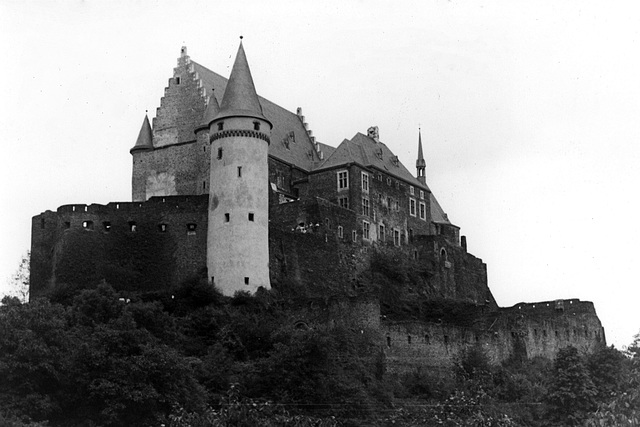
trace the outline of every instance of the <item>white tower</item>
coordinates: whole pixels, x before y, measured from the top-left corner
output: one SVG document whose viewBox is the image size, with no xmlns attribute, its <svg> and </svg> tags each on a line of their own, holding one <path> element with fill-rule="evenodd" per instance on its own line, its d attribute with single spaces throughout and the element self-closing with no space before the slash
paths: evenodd
<svg viewBox="0 0 640 427">
<path fill-rule="evenodd" d="M 268 208 L 268 149 L 272 124 L 264 115 L 256 92 L 244 50 L 241 42 L 221 104 L 220 110 L 211 122 L 209 131 L 211 147 L 210 188 L 207 246 L 207 267 L 212 282 L 226 295 L 232 295 L 237 291 L 248 291 L 253 294 L 259 287 L 270 288 L 269 271 Z"/>
</svg>

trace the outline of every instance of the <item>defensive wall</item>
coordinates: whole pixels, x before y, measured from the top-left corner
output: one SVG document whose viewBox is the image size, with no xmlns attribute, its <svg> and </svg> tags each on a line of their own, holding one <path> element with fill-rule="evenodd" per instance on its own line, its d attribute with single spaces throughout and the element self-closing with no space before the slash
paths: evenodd
<svg viewBox="0 0 640 427">
<path fill-rule="evenodd" d="M 85 286 L 105 280 L 120 290 L 140 291 L 163 289 L 206 272 L 205 250 L 206 246 L 208 195 L 193 196 L 157 197 L 146 202 L 110 203 L 106 205 L 93 204 L 89 205 L 79 204 L 60 206 L 56 212 L 48 211 L 32 218 L 31 297 L 43 296 L 54 284 Z"/>
<path fill-rule="evenodd" d="M 463 325 L 446 322 L 428 322 L 413 320 L 400 321 L 382 319 L 380 331 L 385 340 L 385 353 L 389 370 L 393 372 L 408 372 L 423 369 L 447 369 L 467 351 L 474 347 L 480 347 L 493 363 L 500 363 L 512 357 L 519 358 L 545 357 L 552 360 L 560 349 L 571 345 L 584 353 L 589 353 L 606 344 L 604 331 L 591 302 L 584 302 L 576 299 L 534 303 L 521 303 L 509 308 L 488 311 L 475 317 L 469 324 Z"/>
</svg>

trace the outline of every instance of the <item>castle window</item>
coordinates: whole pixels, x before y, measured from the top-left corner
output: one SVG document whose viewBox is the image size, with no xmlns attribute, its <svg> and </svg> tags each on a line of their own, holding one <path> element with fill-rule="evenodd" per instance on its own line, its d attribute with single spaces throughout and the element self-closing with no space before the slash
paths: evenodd
<svg viewBox="0 0 640 427">
<path fill-rule="evenodd" d="M 420 199 L 424 199 L 424 191 L 422 190 L 420 190 Z"/>
<path fill-rule="evenodd" d="M 196 233 L 196 229 L 197 225 L 194 223 L 188 223 L 187 226 L 187 234 L 190 235 L 195 235 Z"/>
<path fill-rule="evenodd" d="M 387 197 L 387 206 L 390 210 L 392 207 L 392 199 L 389 197 Z"/>
<path fill-rule="evenodd" d="M 357 236 L 356 230 L 353 230 L 352 233 L 352 241 L 355 242 L 356 242 Z"/>
<path fill-rule="evenodd" d="M 217 159 L 222 159 L 223 154 L 223 150 L 222 148 L 218 148 L 217 155 Z"/>
<path fill-rule="evenodd" d="M 400 246 L 400 234 L 399 230 L 395 229 L 393 231 L 394 241 L 394 245 L 396 246 Z"/>
<path fill-rule="evenodd" d="M 206 146 L 207 145 L 203 146 L 203 152 L 206 152 Z"/>
<path fill-rule="evenodd" d="M 424 337 L 425 342 L 427 345 L 430 344 L 430 338 L 428 334 L 425 334 Z"/>
<path fill-rule="evenodd" d="M 409 242 L 412 243 L 413 241 L 413 229 L 409 229 Z"/>
<path fill-rule="evenodd" d="M 445 249 L 446 248 L 442 248 L 440 252 L 440 257 L 443 262 L 447 261 L 447 253 Z"/>
<path fill-rule="evenodd" d="M 349 201 L 348 197 L 344 196 L 346 197 L 341 197 L 338 199 L 339 205 L 340 207 L 349 209 Z"/>
<path fill-rule="evenodd" d="M 325 220 L 325 226 L 327 229 L 331 229 L 331 226 L 330 221 L 327 217 Z"/>
<path fill-rule="evenodd" d="M 137 231 L 137 227 L 136 222 L 132 221 L 128 222 L 130 232 L 135 232 Z"/>
<path fill-rule="evenodd" d="M 348 171 L 338 171 L 337 174 L 337 180 L 338 190 L 344 190 L 349 188 L 348 175 Z"/>
<path fill-rule="evenodd" d="M 416 215 L 416 200 L 412 198 L 411 197 L 410 202 L 409 211 L 410 215 L 415 217 Z"/>
<path fill-rule="evenodd" d="M 408 344 L 411 344 L 411 336 L 409 335 L 408 334 L 407 339 Z"/>
<path fill-rule="evenodd" d="M 400 187 L 400 186 L 398 181 L 395 181 L 395 186 L 398 191 Z"/>
<path fill-rule="evenodd" d="M 242 175 L 242 166 L 238 166 L 237 169 L 238 177 L 241 177 Z"/>
<path fill-rule="evenodd" d="M 225 218 L 225 222 L 229 222 L 230 220 L 230 214 L 228 213 L 226 213 L 224 214 Z"/>
<path fill-rule="evenodd" d="M 369 191 L 369 176 L 367 173 L 363 172 L 362 173 L 362 191 L 368 193 Z"/>
<path fill-rule="evenodd" d="M 380 181 L 382 181 L 382 174 L 379 173 L 377 176 L 378 181 L 382 182 Z"/>
<path fill-rule="evenodd" d="M 163 233 L 167 231 L 167 224 L 163 223 L 162 223 L 158 225 L 158 231 Z"/>
<path fill-rule="evenodd" d="M 217 125 L 218 131 L 222 131 L 224 128 L 224 122 L 219 122 Z"/>
<path fill-rule="evenodd" d="M 414 195 L 414 193 L 415 191 L 413 186 L 410 186 L 409 189 L 410 191 L 410 195 Z"/>
<path fill-rule="evenodd" d="M 415 249 L 413 254 L 414 256 L 414 260 L 417 260 L 418 258 L 418 251 L 416 250 Z"/>
<path fill-rule="evenodd" d="M 545 337 L 546 339 L 547 334 L 546 330 L 544 330 L 542 331 L 543 337 Z"/>
<path fill-rule="evenodd" d="M 260 122 L 256 122 L 258 121 L 254 122 L 253 121 L 254 129 L 254 130 L 259 131 L 260 129 Z"/>
<path fill-rule="evenodd" d="M 175 81 L 176 85 L 180 85 L 180 79 L 181 81 L 180 77 L 175 77 Z"/>
<path fill-rule="evenodd" d="M 426 207 L 425 203 L 421 202 L 419 204 L 419 216 L 421 220 L 426 220 Z"/>
<path fill-rule="evenodd" d="M 248 219 L 249 221 L 254 222 L 254 214 L 255 213 L 251 212 L 249 213 L 248 214 Z"/>
<path fill-rule="evenodd" d="M 362 214 L 366 216 L 369 216 L 370 209 L 369 208 L 369 201 L 368 197 L 363 197 L 362 200 Z"/>
<path fill-rule="evenodd" d="M 370 223 L 366 221 L 363 221 L 363 238 L 368 240 L 370 237 Z"/>
<path fill-rule="evenodd" d="M 379 232 L 378 239 L 382 241 L 386 240 L 385 239 L 385 226 L 382 224 L 380 224 L 379 227 Z"/>
<path fill-rule="evenodd" d="M 105 221 L 104 223 L 103 221 L 103 229 L 105 232 L 109 232 L 111 229 L 111 223 L 109 221 Z"/>
<path fill-rule="evenodd" d="M 244 277 L 244 283 L 245 285 L 249 285 L 249 277 Z"/>
<path fill-rule="evenodd" d="M 94 229 L 93 228 L 93 221 L 83 221 L 82 226 L 83 224 L 83 228 L 90 230 Z"/>
<path fill-rule="evenodd" d="M 400 209 L 400 204 L 399 200 L 395 200 L 394 203 L 396 212 L 397 211 L 401 210 Z"/>
<path fill-rule="evenodd" d="M 65 224 L 65 228 L 68 229 L 72 226 L 71 225 L 69 221 L 67 221 L 63 224 Z"/>
<path fill-rule="evenodd" d="M 391 178 L 387 178 L 387 185 L 390 186 L 391 186 L 392 181 Z"/>
<path fill-rule="evenodd" d="M 343 238 L 343 228 L 342 226 L 338 226 L 337 229 L 338 233 L 338 237 L 341 238 Z"/>
<path fill-rule="evenodd" d="M 206 181 L 203 181 L 202 184 L 202 189 L 205 190 L 206 188 Z"/>
<path fill-rule="evenodd" d="M 45 227 L 45 219 L 43 218 L 41 218 L 40 227 L 42 229 L 46 228 Z"/>
<path fill-rule="evenodd" d="M 449 344 L 449 337 L 448 335 L 444 335 L 444 343 L 445 345 Z"/>
<path fill-rule="evenodd" d="M 386 337 L 387 342 L 387 346 L 390 347 L 391 347 L 391 337 L 389 336 Z"/>
</svg>

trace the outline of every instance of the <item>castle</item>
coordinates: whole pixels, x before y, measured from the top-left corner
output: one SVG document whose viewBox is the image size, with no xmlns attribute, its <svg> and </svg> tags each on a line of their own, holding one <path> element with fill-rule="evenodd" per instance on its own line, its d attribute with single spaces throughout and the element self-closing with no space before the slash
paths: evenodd
<svg viewBox="0 0 640 427">
<path fill-rule="evenodd" d="M 32 218 L 31 298 L 45 295 L 58 285 L 81 285 L 105 280 L 122 291 L 143 292 L 163 290 L 195 277 L 210 282 L 228 296 L 238 291 L 255 292 L 286 280 L 302 283 L 338 283 L 353 291 L 353 297 L 331 302 L 324 308 L 315 308 L 328 316 L 379 330 L 388 360 L 400 371 L 418 366 L 447 366 L 455 355 L 472 345 L 482 345 L 496 362 L 515 355 L 553 357 L 558 348 L 571 344 L 588 352 L 605 342 L 604 331 L 591 303 L 571 299 L 499 308 L 489 289 L 485 263 L 467 252 L 466 241 L 458 226 L 451 223 L 427 184 L 421 137 L 418 132 L 415 177 L 382 141 L 375 125 L 334 147 L 316 141 L 299 107 L 295 114 L 257 95 L 242 42 L 228 80 L 190 59 L 184 46 L 151 125 L 146 116 L 133 149 L 132 202 L 116 202 L 105 205 L 65 205 Z M 448 322 L 446 312 L 438 316 L 396 316 L 378 301 L 357 297 L 363 275 L 376 253 L 391 254 L 416 269 L 417 286 L 408 293 L 435 306 L 452 303 L 465 308 L 466 321 Z"/>
</svg>

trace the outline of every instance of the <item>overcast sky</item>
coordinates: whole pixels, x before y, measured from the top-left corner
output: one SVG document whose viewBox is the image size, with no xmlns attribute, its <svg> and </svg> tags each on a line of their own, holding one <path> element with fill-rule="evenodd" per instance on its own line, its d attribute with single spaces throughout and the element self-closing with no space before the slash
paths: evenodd
<svg viewBox="0 0 640 427">
<path fill-rule="evenodd" d="M 30 245 L 30 217 L 67 203 L 102 203 L 131 200 L 131 149 L 147 109 L 152 119 L 183 44 L 193 60 L 228 77 L 241 34 L 258 93 L 293 112 L 300 106 L 318 141 L 334 146 L 373 125 L 380 126 L 380 138 L 413 172 L 417 149 L 418 126 L 422 127 L 428 184 L 453 223 L 467 236 L 469 251 L 488 263 L 489 285 L 500 306 L 573 297 L 594 302 L 610 343 L 626 346 L 640 329 L 637 244 L 640 240 L 638 185 L 640 181 L 640 6 L 633 2 L 543 1 L 277 1 L 0 1 L 0 41 L 4 58 L 0 70 L 0 142 L 6 153 L 0 157 L 0 294 Z"/>
</svg>

